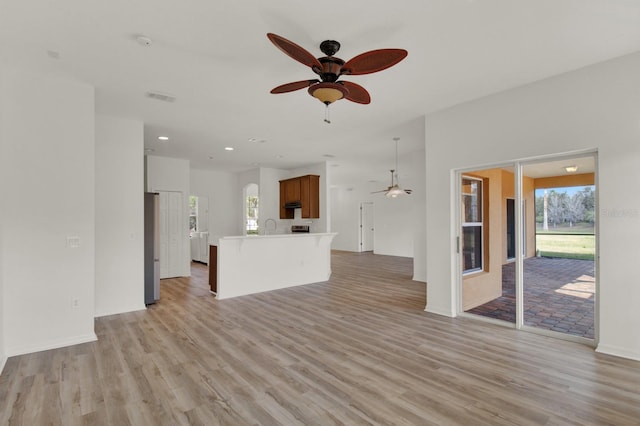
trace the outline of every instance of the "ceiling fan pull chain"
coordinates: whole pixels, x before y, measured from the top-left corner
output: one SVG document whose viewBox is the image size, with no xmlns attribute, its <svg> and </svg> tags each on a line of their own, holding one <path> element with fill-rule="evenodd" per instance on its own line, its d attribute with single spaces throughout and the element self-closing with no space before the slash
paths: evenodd
<svg viewBox="0 0 640 426">
<path fill-rule="evenodd" d="M 330 118 L 329 108 L 329 104 L 326 104 L 325 111 L 325 115 L 324 122 L 328 124 L 330 124 L 331 123 Z"/>
</svg>

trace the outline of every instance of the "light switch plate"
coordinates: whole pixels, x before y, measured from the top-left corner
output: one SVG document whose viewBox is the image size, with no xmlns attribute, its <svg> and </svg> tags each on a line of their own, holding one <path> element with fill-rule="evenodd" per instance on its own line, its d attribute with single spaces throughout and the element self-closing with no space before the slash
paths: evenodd
<svg viewBox="0 0 640 426">
<path fill-rule="evenodd" d="M 67 236 L 67 247 L 70 248 L 79 248 L 80 246 L 80 237 L 76 236 Z"/>
</svg>

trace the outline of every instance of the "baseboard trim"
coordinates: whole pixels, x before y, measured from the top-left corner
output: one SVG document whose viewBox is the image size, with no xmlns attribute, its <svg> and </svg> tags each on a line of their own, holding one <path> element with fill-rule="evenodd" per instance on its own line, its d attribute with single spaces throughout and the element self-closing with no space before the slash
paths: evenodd
<svg viewBox="0 0 640 426">
<path fill-rule="evenodd" d="M 634 352 L 627 349 L 611 345 L 599 344 L 595 350 L 596 352 L 637 361 L 640 361 L 640 353 Z"/>
<path fill-rule="evenodd" d="M 95 318 L 103 317 L 108 316 L 127 313 L 132 312 L 144 310 L 146 310 L 146 305 L 141 305 L 143 306 L 138 306 L 126 308 L 123 308 L 115 310 L 103 310 L 95 313 Z"/>
<path fill-rule="evenodd" d="M 428 305 L 426 305 L 424 311 L 427 312 L 452 318 L 456 316 L 451 310 L 444 307 L 436 307 Z"/>
<path fill-rule="evenodd" d="M 90 342 L 98 340 L 96 334 L 93 332 L 88 334 L 52 341 L 42 344 L 21 347 L 11 348 L 7 349 L 7 357 L 20 355 L 48 350 Z"/>
</svg>

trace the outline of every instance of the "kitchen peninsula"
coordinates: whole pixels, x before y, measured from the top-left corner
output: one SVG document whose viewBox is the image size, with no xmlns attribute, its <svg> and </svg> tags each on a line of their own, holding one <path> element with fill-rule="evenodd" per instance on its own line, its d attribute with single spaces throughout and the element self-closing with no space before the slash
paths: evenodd
<svg viewBox="0 0 640 426">
<path fill-rule="evenodd" d="M 209 264 L 210 284 L 218 299 L 223 299 L 328 280 L 331 274 L 331 242 L 337 233 L 302 233 L 294 234 L 251 236 L 233 236 L 221 237 L 211 248 L 212 257 Z"/>
</svg>

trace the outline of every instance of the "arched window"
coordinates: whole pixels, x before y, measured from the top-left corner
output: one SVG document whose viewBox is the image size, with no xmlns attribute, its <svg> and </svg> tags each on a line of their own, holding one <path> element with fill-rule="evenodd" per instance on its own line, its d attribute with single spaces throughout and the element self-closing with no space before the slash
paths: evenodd
<svg viewBox="0 0 640 426">
<path fill-rule="evenodd" d="M 246 235 L 258 235 L 259 231 L 258 221 L 259 219 L 259 188 L 257 184 L 252 183 L 245 186 L 244 193 L 245 231 Z"/>
</svg>

